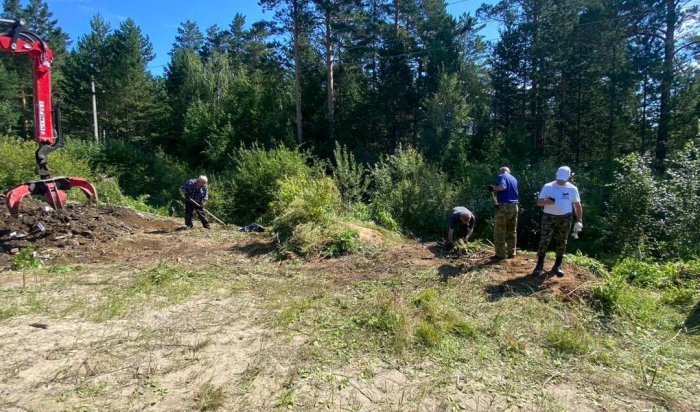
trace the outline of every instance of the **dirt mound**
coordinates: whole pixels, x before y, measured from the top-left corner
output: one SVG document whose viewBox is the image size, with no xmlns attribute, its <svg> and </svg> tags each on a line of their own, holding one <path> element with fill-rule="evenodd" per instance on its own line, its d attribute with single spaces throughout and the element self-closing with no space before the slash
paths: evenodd
<svg viewBox="0 0 700 412">
<path fill-rule="evenodd" d="M 520 254 L 513 259 L 501 260 L 490 260 L 490 253 L 475 253 L 469 257 L 465 257 L 451 260 L 451 264 L 444 264 L 438 269 L 444 281 L 452 277 L 466 276 L 470 277 L 479 274 L 488 274 L 489 282 L 485 289 L 490 300 L 495 301 L 505 297 L 526 296 L 553 297 L 565 301 L 583 297 L 590 291 L 589 285 L 596 280 L 595 276 L 587 270 L 574 265 L 564 263 L 563 268 L 566 274 L 562 277 L 558 277 L 549 272 L 537 277 L 531 274 L 536 264 L 536 256 L 532 254 Z"/>
<path fill-rule="evenodd" d="M 40 252 L 47 248 L 75 249 L 90 245 L 110 242 L 125 234 L 134 234 L 149 230 L 173 230 L 177 225 L 172 221 L 152 218 L 128 208 L 109 206 L 68 205 L 65 209 L 56 211 L 45 208 L 41 205 L 27 202 L 24 206 L 23 213 L 13 218 L 6 209 L 0 210 L 0 267 L 5 267 L 11 257 L 9 255 L 19 252 L 23 248 L 31 247 Z"/>
<path fill-rule="evenodd" d="M 350 223 L 346 223 L 347 227 L 357 232 L 359 237 L 360 241 L 370 244 L 377 245 L 384 245 L 384 239 L 381 233 L 377 230 L 371 229 Z"/>
</svg>

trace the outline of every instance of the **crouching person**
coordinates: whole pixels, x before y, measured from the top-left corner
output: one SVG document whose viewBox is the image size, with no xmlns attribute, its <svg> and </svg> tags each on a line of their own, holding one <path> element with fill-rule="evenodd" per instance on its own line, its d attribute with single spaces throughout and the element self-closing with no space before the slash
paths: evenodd
<svg viewBox="0 0 700 412">
<path fill-rule="evenodd" d="M 448 216 L 448 227 L 446 248 L 449 250 L 454 246 L 454 241 L 455 234 L 458 236 L 463 236 L 464 241 L 467 243 L 474 230 L 475 218 L 474 214 L 465 207 L 459 206 L 452 209 Z"/>
<path fill-rule="evenodd" d="M 557 276 L 562 277 L 564 273 L 561 267 L 566 248 L 572 220 L 572 214 L 575 214 L 578 231 L 583 228 L 582 222 L 583 212 L 578 189 L 569 181 L 571 177 L 571 171 L 569 167 L 564 166 L 559 168 L 556 174 L 556 180 L 545 185 L 539 195 L 537 206 L 544 208 L 541 226 L 541 236 L 539 244 L 537 264 L 533 272 L 533 276 L 541 276 L 544 271 L 545 254 L 553 239 L 556 253 L 556 259 L 552 270 Z"/>
</svg>

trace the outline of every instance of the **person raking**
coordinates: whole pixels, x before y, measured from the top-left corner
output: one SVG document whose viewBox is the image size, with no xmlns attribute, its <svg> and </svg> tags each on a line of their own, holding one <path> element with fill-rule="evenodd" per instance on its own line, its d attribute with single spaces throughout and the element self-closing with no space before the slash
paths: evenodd
<svg viewBox="0 0 700 412">
<path fill-rule="evenodd" d="M 204 228 L 209 229 L 210 226 L 205 213 L 204 208 L 207 205 L 209 197 L 208 192 L 208 178 L 203 175 L 196 179 L 192 179 L 183 184 L 180 189 L 185 203 L 185 226 L 190 229 L 193 228 L 193 223 L 192 218 L 195 211 Z"/>
</svg>

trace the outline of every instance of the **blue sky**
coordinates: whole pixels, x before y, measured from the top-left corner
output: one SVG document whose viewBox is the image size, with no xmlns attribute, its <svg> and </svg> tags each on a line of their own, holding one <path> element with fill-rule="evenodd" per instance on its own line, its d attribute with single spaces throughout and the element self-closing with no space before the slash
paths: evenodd
<svg viewBox="0 0 700 412">
<path fill-rule="evenodd" d="M 74 44 L 80 36 L 89 31 L 89 22 L 92 16 L 99 13 L 115 28 L 127 17 L 133 18 L 153 43 L 156 57 L 149 66 L 154 74 L 161 74 L 164 66 L 169 60 L 168 53 L 174 40 L 178 25 L 188 19 L 196 21 L 203 31 L 214 23 L 226 28 L 236 13 L 245 15 L 249 24 L 259 20 L 272 18 L 272 12 L 264 13 L 256 0 L 84 0 L 46 0 L 60 25 L 70 36 Z M 448 0 L 448 11 L 457 16 L 467 12 L 473 13 L 484 0 Z M 488 39 L 497 36 L 497 27 L 489 26 L 484 32 Z"/>
</svg>

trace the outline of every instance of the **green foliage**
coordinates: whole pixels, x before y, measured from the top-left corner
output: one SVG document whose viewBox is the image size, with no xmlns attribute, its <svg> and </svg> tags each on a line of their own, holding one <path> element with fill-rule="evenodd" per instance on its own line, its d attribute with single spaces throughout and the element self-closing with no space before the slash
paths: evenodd
<svg viewBox="0 0 700 412">
<path fill-rule="evenodd" d="M 574 255 L 568 255 L 566 258 L 567 262 L 582 268 L 586 269 L 598 277 L 603 277 L 607 275 L 608 271 L 605 265 L 599 261 L 583 254 L 579 251 Z"/>
<path fill-rule="evenodd" d="M 357 243 L 358 233 L 346 227 L 337 220 L 341 202 L 340 194 L 333 179 L 328 177 L 298 176 L 284 178 L 279 183 L 279 191 L 275 199 L 270 206 L 273 213 L 277 216 L 274 221 L 272 229 L 285 249 L 299 254 L 303 256 L 312 255 L 322 255 L 326 257 L 336 257 L 353 251 Z"/>
<path fill-rule="evenodd" d="M 257 221 L 270 222 L 276 217 L 271 213 L 270 205 L 279 200 L 280 186 L 286 179 L 300 178 L 291 182 L 305 182 L 312 174 L 312 169 L 307 165 L 308 155 L 282 146 L 276 149 L 266 150 L 257 146 L 249 148 L 240 148 L 232 155 L 234 167 L 233 172 L 225 176 L 223 186 L 227 188 L 226 195 L 231 197 L 231 218 L 248 223 Z M 288 183 L 287 189 L 290 193 L 294 190 L 292 183 Z M 292 201 L 286 197 L 284 201 Z"/>
<path fill-rule="evenodd" d="M 700 293 L 700 274 L 697 261 L 681 263 L 670 263 L 662 264 L 631 259 L 625 259 L 613 267 L 611 273 L 605 277 L 603 283 L 596 287 L 593 293 L 594 305 L 608 316 L 616 314 L 645 325 L 661 327 L 665 325 L 669 317 L 667 312 L 671 310 L 669 306 L 682 311 L 688 310 L 696 301 Z"/>
<path fill-rule="evenodd" d="M 353 153 L 348 150 L 345 146 L 341 147 L 337 142 L 333 153 L 334 157 L 334 163 L 332 169 L 333 177 L 341 194 L 343 202 L 347 207 L 361 201 L 363 195 L 367 192 L 370 182 L 367 178 L 367 171 L 365 167 L 357 162 Z"/>
<path fill-rule="evenodd" d="M 24 248 L 16 255 L 14 257 L 11 264 L 11 268 L 15 270 L 34 269 L 43 266 L 43 262 L 38 256 L 36 252 L 31 248 Z"/>
<path fill-rule="evenodd" d="M 136 144 L 114 142 L 100 147 L 89 159 L 90 163 L 96 171 L 102 174 L 116 178 L 119 187 L 128 197 L 137 198 L 144 196 L 150 206 L 165 208 L 172 206 L 173 201 L 180 198 L 179 191 L 180 186 L 188 179 L 193 177 L 184 165 L 161 151 L 144 150 L 144 147 Z M 112 192 L 112 197 L 118 197 L 114 186 L 107 191 Z"/>
<path fill-rule="evenodd" d="M 0 137 L 0 156 L 3 160 L 0 166 L 0 188 L 10 188 L 27 181 L 36 179 L 35 171 L 36 165 L 34 154 L 37 148 L 36 143 L 11 137 Z M 51 154 L 49 164 L 52 173 L 57 176 L 78 176 L 88 178 L 93 177 L 87 159 L 82 157 L 83 149 L 80 143 L 68 142 L 66 147 Z"/>
<path fill-rule="evenodd" d="M 695 206 L 700 200 L 700 182 L 695 171 L 700 167 L 700 148 L 689 142 L 685 147 L 670 158 L 664 175 L 657 176 L 653 173 L 651 159 L 641 157 L 635 154 L 629 155 L 620 160 L 620 170 L 616 173 L 609 205 L 608 228 L 607 238 L 616 251 L 626 256 L 633 256 L 643 259 L 649 258 L 662 259 L 676 258 L 689 259 L 699 255 L 700 231 L 694 230 L 700 223 L 700 212 Z M 628 245 L 623 250 L 622 245 Z"/>
<path fill-rule="evenodd" d="M 554 327 L 547 330 L 545 335 L 547 343 L 552 350 L 559 354 L 579 356 L 589 354 L 593 349 L 593 340 L 584 328 L 574 328 Z"/>
<path fill-rule="evenodd" d="M 274 201 L 270 204 L 271 210 L 276 217 L 273 223 L 273 229 L 283 243 L 287 240 L 298 225 L 308 223 L 314 223 L 322 226 L 330 224 L 339 209 L 340 203 L 340 194 L 332 179 L 325 177 L 300 176 L 292 178 L 283 178 L 278 182 L 279 190 Z"/>
<path fill-rule="evenodd" d="M 413 233 L 423 235 L 431 235 L 444 234 L 446 214 L 449 208 L 454 206 L 454 190 L 444 174 L 426 162 L 422 155 L 414 149 L 409 148 L 398 152 L 381 160 L 372 171 L 375 185 L 371 200 L 375 216 L 380 224 L 386 227 L 392 225 L 390 220 L 395 220 L 401 228 Z"/>
</svg>

